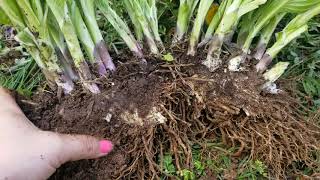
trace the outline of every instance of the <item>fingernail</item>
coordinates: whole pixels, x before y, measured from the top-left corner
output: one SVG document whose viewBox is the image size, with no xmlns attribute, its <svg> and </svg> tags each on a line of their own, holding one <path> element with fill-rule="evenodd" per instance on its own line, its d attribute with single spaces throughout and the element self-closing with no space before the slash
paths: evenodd
<svg viewBox="0 0 320 180">
<path fill-rule="evenodd" d="M 100 140 L 100 153 L 105 154 L 107 154 L 111 152 L 113 148 L 113 145 L 111 141 L 106 140 L 102 140 L 101 142 Z"/>
</svg>

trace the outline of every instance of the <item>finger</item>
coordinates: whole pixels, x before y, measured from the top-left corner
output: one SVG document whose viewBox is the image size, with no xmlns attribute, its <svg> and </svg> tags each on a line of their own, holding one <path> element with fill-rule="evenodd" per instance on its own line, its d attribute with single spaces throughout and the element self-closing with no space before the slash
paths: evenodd
<svg viewBox="0 0 320 180">
<path fill-rule="evenodd" d="M 63 145 L 62 149 L 62 153 L 64 153 L 63 158 L 64 162 L 81 160 L 82 159 L 93 159 L 101 157 L 106 155 L 112 151 L 113 147 L 113 145 L 111 141 L 105 140 L 100 140 L 96 138 L 91 136 L 79 135 L 60 135 L 62 139 Z"/>
</svg>

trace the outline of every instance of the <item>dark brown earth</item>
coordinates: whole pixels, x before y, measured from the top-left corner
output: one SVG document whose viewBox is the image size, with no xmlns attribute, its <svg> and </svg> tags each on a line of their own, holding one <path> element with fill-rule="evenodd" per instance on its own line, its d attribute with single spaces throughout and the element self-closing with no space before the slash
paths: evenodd
<svg viewBox="0 0 320 180">
<path fill-rule="evenodd" d="M 230 73 L 224 68 L 220 68 L 216 73 L 210 73 L 199 63 L 202 57 L 190 58 L 177 51 L 173 53 L 176 58 L 176 63 L 165 63 L 159 60 L 149 59 L 147 66 L 143 66 L 139 63 L 128 61 L 124 58 L 117 58 L 118 66 L 117 73 L 106 79 L 97 79 L 103 92 L 98 95 L 89 94 L 80 88 L 71 95 L 61 97 L 55 93 L 46 91 L 41 91 L 29 100 L 20 100 L 19 103 L 29 119 L 42 129 L 66 133 L 78 133 L 91 135 L 112 140 L 115 145 L 114 151 L 106 158 L 69 163 L 60 168 L 51 178 L 59 180 L 68 179 L 150 179 L 162 177 L 167 174 L 163 171 L 163 157 L 165 153 L 172 153 L 177 171 L 184 169 L 192 169 L 192 145 L 197 144 L 202 148 L 203 156 L 210 154 L 212 150 L 205 145 L 207 141 L 222 141 L 226 147 L 235 147 L 236 151 L 229 155 L 234 158 L 238 158 L 244 155 L 249 155 L 253 159 L 258 159 L 267 164 L 273 177 L 285 177 L 293 162 L 302 162 L 305 166 L 312 167 L 316 166 L 310 154 L 320 147 L 320 128 L 310 122 L 306 123 L 299 112 L 300 104 L 284 92 L 278 95 L 269 95 L 261 92 L 260 87 L 264 82 L 249 65 L 246 71 L 235 73 Z M 157 123 L 147 120 L 154 106 L 167 119 L 165 123 Z M 143 124 L 133 121 L 123 114 L 128 112 L 132 115 L 136 112 L 140 118 L 144 119 Z M 215 175 L 208 169 L 206 174 L 214 179 Z"/>
</svg>

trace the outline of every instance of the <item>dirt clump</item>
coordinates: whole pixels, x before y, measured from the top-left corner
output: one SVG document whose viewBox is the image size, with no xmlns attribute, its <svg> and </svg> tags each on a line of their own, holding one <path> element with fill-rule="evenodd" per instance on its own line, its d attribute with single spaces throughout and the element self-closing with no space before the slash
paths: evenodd
<svg viewBox="0 0 320 180">
<path fill-rule="evenodd" d="M 179 173 L 184 169 L 192 169 L 192 146 L 196 144 L 202 147 L 204 155 L 210 152 L 206 145 L 206 141 L 221 139 L 225 145 L 236 148 L 236 152 L 230 155 L 236 158 L 246 154 L 253 159 L 259 159 L 269 166 L 271 175 L 278 178 L 285 177 L 289 165 L 298 161 L 311 167 L 315 164 L 311 157 L 312 152 L 320 148 L 320 128 L 311 122 L 306 122 L 299 112 L 300 104 L 285 93 L 274 95 L 268 95 L 261 92 L 261 86 L 265 81 L 255 73 L 253 65 L 246 67 L 246 71 L 236 73 L 228 71 L 226 67 L 221 67 L 216 73 L 211 73 L 203 66 L 189 62 L 200 62 L 201 57 L 189 57 L 175 51 L 176 63 L 168 64 L 151 59 L 146 67 L 136 62 L 128 62 L 119 56 L 118 72 L 106 80 L 97 80 L 104 91 L 98 95 L 94 95 L 78 90 L 71 95 L 58 98 L 55 93 L 40 93 L 33 97 L 31 106 L 19 101 L 26 114 L 36 125 L 45 130 L 51 130 L 64 133 L 81 133 L 111 139 L 115 144 L 115 150 L 108 157 L 97 160 L 90 160 L 66 164 L 50 179 L 158 179 L 164 176 L 172 177 L 164 171 L 164 156 L 167 152 L 172 154 L 175 167 Z"/>
</svg>

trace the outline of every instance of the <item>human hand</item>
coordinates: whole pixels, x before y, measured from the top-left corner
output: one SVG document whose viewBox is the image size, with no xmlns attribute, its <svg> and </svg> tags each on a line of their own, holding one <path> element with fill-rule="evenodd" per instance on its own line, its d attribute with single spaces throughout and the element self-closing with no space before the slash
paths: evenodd
<svg viewBox="0 0 320 180">
<path fill-rule="evenodd" d="M 12 97 L 7 91 L 0 87 L 0 180 L 21 180 L 40 180 L 49 178 L 63 163 L 70 161 L 74 161 L 82 159 L 92 159 L 101 157 L 106 155 L 112 150 L 113 146 L 111 142 L 106 140 L 101 141 L 91 136 L 77 135 L 69 135 L 43 131 L 34 126 L 25 116 Z"/>
</svg>

